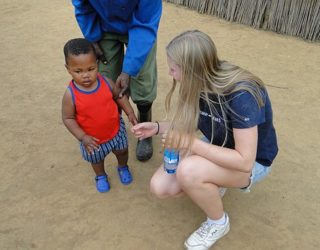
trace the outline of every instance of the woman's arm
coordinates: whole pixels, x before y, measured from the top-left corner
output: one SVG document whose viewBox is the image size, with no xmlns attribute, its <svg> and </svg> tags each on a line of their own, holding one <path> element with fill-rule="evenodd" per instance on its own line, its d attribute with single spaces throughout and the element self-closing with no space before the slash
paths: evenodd
<svg viewBox="0 0 320 250">
<path fill-rule="evenodd" d="M 157 134 L 161 134 L 159 135 L 166 133 L 169 127 L 169 122 L 161 121 L 163 122 L 158 122 L 159 126 L 159 130 Z"/>
<path fill-rule="evenodd" d="M 257 130 L 257 126 L 243 129 L 233 129 L 233 132 L 235 144 L 235 149 L 231 149 L 210 144 L 203 141 L 199 139 L 195 139 L 192 146 L 191 145 L 191 150 L 193 153 L 203 157 L 222 167 L 233 170 L 244 172 L 250 172 L 254 164 L 256 158 L 257 146 L 258 134 Z"/>
<path fill-rule="evenodd" d="M 142 140 L 143 139 L 150 137 L 157 134 L 164 134 L 167 130 L 169 126 L 169 123 L 167 122 L 145 122 L 137 124 L 133 127 L 132 128 L 131 130 L 136 137 Z"/>
</svg>

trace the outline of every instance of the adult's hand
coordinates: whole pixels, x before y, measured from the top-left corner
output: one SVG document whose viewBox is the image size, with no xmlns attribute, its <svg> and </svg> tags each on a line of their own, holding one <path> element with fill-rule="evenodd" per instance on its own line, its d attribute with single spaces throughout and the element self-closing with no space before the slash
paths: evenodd
<svg viewBox="0 0 320 250">
<path fill-rule="evenodd" d="M 120 89 L 119 98 L 121 98 L 124 94 L 128 88 L 129 87 L 130 77 L 127 73 L 123 72 L 118 76 L 118 77 L 115 84 L 116 84 L 116 86 Z"/>
<path fill-rule="evenodd" d="M 144 123 L 140 123 L 132 127 L 131 130 L 134 135 L 141 140 L 142 140 L 146 138 L 150 137 L 156 134 L 158 130 L 158 126 L 157 123 L 153 122 L 142 122 Z"/>
<path fill-rule="evenodd" d="M 166 132 L 162 134 L 162 140 L 161 138 L 162 146 L 165 146 L 169 148 L 173 148 L 176 149 L 179 145 L 179 149 L 186 149 L 190 148 L 190 144 L 191 146 L 197 138 L 193 135 L 191 136 L 183 135 L 179 133 L 176 131 L 173 132 L 169 134 Z M 177 133 L 176 137 L 173 137 L 173 133 Z"/>
</svg>

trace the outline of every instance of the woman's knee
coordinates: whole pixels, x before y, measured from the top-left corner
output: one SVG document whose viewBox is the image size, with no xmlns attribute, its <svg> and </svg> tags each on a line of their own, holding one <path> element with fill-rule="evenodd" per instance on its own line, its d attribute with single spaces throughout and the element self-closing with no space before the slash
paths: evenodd
<svg viewBox="0 0 320 250">
<path fill-rule="evenodd" d="M 155 178 L 152 178 L 150 182 L 150 192 L 155 196 L 158 198 L 163 199 L 163 198 L 167 198 L 169 196 L 166 193 L 166 191 L 162 184 Z"/>
<path fill-rule="evenodd" d="M 177 179 L 180 185 L 184 187 L 197 185 L 197 183 L 201 183 L 202 180 L 201 175 L 197 169 L 197 163 L 193 156 L 191 156 L 182 160 L 178 166 L 176 176 L 177 174 Z"/>
<path fill-rule="evenodd" d="M 169 197 L 173 197 L 179 192 L 173 186 L 167 185 L 162 181 L 158 179 L 153 177 L 150 182 L 150 192 L 155 196 L 160 199 L 169 198 Z"/>
</svg>

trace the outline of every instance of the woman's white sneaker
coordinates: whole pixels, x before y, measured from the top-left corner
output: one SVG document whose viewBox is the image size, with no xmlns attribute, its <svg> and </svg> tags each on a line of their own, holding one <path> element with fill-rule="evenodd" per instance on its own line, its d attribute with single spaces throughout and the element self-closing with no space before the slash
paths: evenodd
<svg viewBox="0 0 320 250">
<path fill-rule="evenodd" d="M 193 233 L 191 234 L 184 244 L 187 249 L 190 250 L 208 250 L 217 240 L 221 238 L 229 232 L 230 228 L 229 218 L 227 214 L 225 214 L 226 218 L 226 222 L 224 225 L 220 225 L 214 224 L 210 225 L 207 221 L 203 222 L 199 228 Z"/>
</svg>

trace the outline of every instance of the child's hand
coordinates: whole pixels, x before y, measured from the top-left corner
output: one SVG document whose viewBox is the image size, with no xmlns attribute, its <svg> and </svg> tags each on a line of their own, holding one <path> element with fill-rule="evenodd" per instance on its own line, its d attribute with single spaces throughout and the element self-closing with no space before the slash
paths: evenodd
<svg viewBox="0 0 320 250">
<path fill-rule="evenodd" d="M 127 114 L 128 119 L 130 123 L 134 126 L 134 125 L 138 124 L 138 122 L 136 116 L 134 112 L 130 112 L 132 113 Z"/>
<path fill-rule="evenodd" d="M 141 140 L 152 136 L 156 134 L 158 130 L 158 126 L 157 123 L 151 122 L 143 122 L 145 123 L 140 123 L 132 127 L 131 130 L 134 135 Z"/>
<path fill-rule="evenodd" d="M 81 140 L 86 150 L 89 154 L 94 154 L 94 150 L 99 150 L 99 145 L 96 143 L 100 140 L 96 138 L 88 135 L 84 135 Z"/>
</svg>

